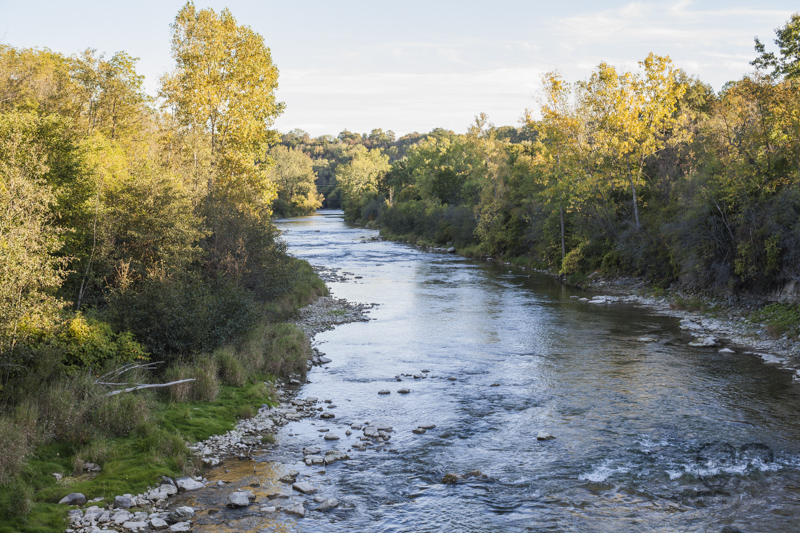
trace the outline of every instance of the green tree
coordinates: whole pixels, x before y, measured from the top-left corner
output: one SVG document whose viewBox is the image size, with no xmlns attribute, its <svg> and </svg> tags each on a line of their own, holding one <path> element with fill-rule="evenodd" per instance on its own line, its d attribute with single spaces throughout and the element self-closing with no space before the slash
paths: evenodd
<svg viewBox="0 0 800 533">
<path fill-rule="evenodd" d="M 362 145 L 356 145 L 352 151 L 352 160 L 348 163 L 339 165 L 336 170 L 336 180 L 343 192 L 345 213 L 349 219 L 355 219 L 360 216 L 360 212 L 356 212 L 368 201 L 378 194 L 381 179 L 389 172 L 391 167 L 388 161 L 388 156 L 382 154 L 380 149 L 369 150 Z"/>
<path fill-rule="evenodd" d="M 269 175 L 271 180 L 278 185 L 278 197 L 275 203 L 274 213 L 284 216 L 309 213 L 319 208 L 322 204 L 322 197 L 317 191 L 315 180 L 314 163 L 311 158 L 299 149 L 290 149 L 280 145 L 276 145 L 269 150 L 268 154 L 274 160 L 275 164 Z"/>
<path fill-rule="evenodd" d="M 8 113 L 0 116 L 0 363 L 4 385 L 13 369 L 28 362 L 15 355 L 16 345 L 38 330 L 45 329 L 54 321 L 60 303 L 54 296 L 54 292 L 61 284 L 66 273 L 63 268 L 66 261 L 56 255 L 61 247 L 58 230 L 54 224 L 51 208 L 55 201 L 52 189 L 42 177 L 48 172 L 47 155 L 36 136 L 41 129 L 40 122 L 54 119 L 40 118 L 32 114 Z"/>
<path fill-rule="evenodd" d="M 750 63 L 760 69 L 772 69 L 772 74 L 776 76 L 784 76 L 789 79 L 800 78 L 800 12 L 793 14 L 785 26 L 775 29 L 776 38 L 774 42 L 779 48 L 780 56 L 776 56 L 774 52 L 767 52 L 764 44 L 756 36 L 755 41 L 755 49 L 759 56 Z"/>
<path fill-rule="evenodd" d="M 247 26 L 239 25 L 229 10 L 224 8 L 218 15 L 211 9 L 199 10 L 189 1 L 179 12 L 172 26 L 172 55 L 176 62 L 176 70 L 162 78 L 161 94 L 174 111 L 180 124 L 189 129 L 198 129 L 208 132 L 212 170 L 208 186 L 209 190 L 219 189 L 242 205 L 252 205 L 255 213 L 267 209 L 275 197 L 275 189 L 266 177 L 267 165 L 262 159 L 269 144 L 279 142 L 278 133 L 270 129 L 274 119 L 282 112 L 283 104 L 276 101 L 278 70 L 272 61 L 270 49 L 265 45 L 262 37 Z"/>
</svg>

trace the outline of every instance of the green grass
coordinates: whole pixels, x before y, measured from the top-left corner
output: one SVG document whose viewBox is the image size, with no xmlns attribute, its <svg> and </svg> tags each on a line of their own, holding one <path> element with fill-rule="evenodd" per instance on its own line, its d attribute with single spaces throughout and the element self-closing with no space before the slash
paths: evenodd
<svg viewBox="0 0 800 533">
<path fill-rule="evenodd" d="M 763 323 L 768 333 L 775 338 L 779 338 L 785 335 L 796 338 L 800 333 L 800 306 L 794 304 L 778 303 L 774 303 L 765 306 L 753 313 L 750 318 L 750 323 Z"/>
</svg>

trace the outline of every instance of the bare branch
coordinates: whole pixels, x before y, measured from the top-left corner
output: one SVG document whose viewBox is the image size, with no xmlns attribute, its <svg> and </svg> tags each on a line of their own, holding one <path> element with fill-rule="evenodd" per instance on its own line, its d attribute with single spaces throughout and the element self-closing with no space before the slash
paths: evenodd
<svg viewBox="0 0 800 533">
<path fill-rule="evenodd" d="M 107 397 L 123 393 L 132 392 L 140 389 L 153 388 L 158 388 L 167 387 L 183 383 L 195 381 L 195 378 L 191 378 L 172 382 L 168 383 L 158 384 L 150 384 L 140 385 L 133 387 L 112 391 L 103 395 Z"/>
</svg>

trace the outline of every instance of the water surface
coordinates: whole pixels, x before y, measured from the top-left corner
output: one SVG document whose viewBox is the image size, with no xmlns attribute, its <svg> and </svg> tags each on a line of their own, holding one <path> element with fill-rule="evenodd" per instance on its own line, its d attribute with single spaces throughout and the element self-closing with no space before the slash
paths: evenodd
<svg viewBox="0 0 800 533">
<path fill-rule="evenodd" d="M 790 374 L 744 354 L 722 355 L 714 348 L 691 348 L 676 319 L 653 315 L 631 304 L 590 305 L 569 296 L 587 296 L 537 274 L 492 263 L 470 261 L 454 255 L 421 251 L 409 245 L 371 240 L 377 232 L 345 225 L 340 212 L 324 212 L 279 222 L 291 253 L 314 264 L 341 269 L 350 280 L 330 284 L 332 295 L 356 302 L 377 303 L 370 322 L 348 324 L 316 336 L 317 345 L 333 362 L 311 372 L 299 395 L 330 399 L 336 406 L 334 420 L 309 419 L 284 427 L 278 435 L 281 455 L 328 496 L 340 499 L 341 507 L 326 513 L 310 511 L 304 519 L 282 521 L 281 529 L 300 531 L 550 531 L 557 532 L 680 531 L 721 531 L 726 524 L 744 531 L 800 531 L 799 396 Z M 361 433 L 345 436 L 350 424 L 384 420 L 394 426 L 393 437 L 382 451 L 349 452 L 353 460 L 321 468 L 302 465 L 301 447 L 311 444 L 348 449 Z M 475 471 L 488 475 L 453 485 L 442 484 L 444 474 Z M 252 529 L 270 529 L 273 518 L 262 518 L 251 516 Z M 342 438 L 332 444 L 322 440 L 321 428 L 328 428 Z M 426 422 L 437 426 L 422 436 L 411 430 Z M 549 442 L 535 439 L 540 430 L 557 437 Z M 656 344 L 637 341 L 643 335 L 658 338 Z M 401 386 L 412 389 L 408 396 L 395 393 Z M 424 371 L 425 378 L 402 377 Z M 382 388 L 393 392 L 385 397 L 377 394 Z"/>
</svg>

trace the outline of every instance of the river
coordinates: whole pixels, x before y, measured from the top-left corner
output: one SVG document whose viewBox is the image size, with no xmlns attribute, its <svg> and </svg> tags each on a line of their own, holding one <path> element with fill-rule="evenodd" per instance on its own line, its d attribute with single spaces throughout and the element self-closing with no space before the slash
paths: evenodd
<svg viewBox="0 0 800 533">
<path fill-rule="evenodd" d="M 263 459 L 288 461 L 326 497 L 336 497 L 341 505 L 328 512 L 309 511 L 305 518 L 268 521 L 251 514 L 252 529 L 321 532 L 513 531 L 552 532 L 689 531 L 800 531 L 800 390 L 789 374 L 748 355 L 718 353 L 719 348 L 692 348 L 674 318 L 655 315 L 632 304 L 591 305 L 570 296 L 587 296 L 539 274 L 498 264 L 468 260 L 451 254 L 426 252 L 409 245 L 373 240 L 378 232 L 346 225 L 340 212 L 325 212 L 278 222 L 291 253 L 314 264 L 339 269 L 349 279 L 329 284 L 333 295 L 350 301 L 379 304 L 370 312 L 371 321 L 344 325 L 316 336 L 316 345 L 333 362 L 311 371 L 298 396 L 332 400 L 334 420 L 306 419 L 283 427 L 277 436 L 280 451 Z M 310 444 L 347 450 L 362 432 L 344 433 L 353 424 L 384 421 L 394 427 L 391 440 L 382 447 L 348 452 L 352 459 L 326 467 L 305 467 L 300 449 Z M 446 473 L 464 474 L 478 469 L 485 476 L 465 478 L 454 484 L 442 483 Z M 319 429 L 328 429 L 342 439 L 324 442 Z M 422 424 L 436 425 L 422 435 L 411 432 Z M 539 431 L 553 434 L 554 440 L 537 440 Z M 402 386 L 411 389 L 409 394 L 396 393 Z M 659 342 L 639 342 L 646 335 Z"/>
</svg>

